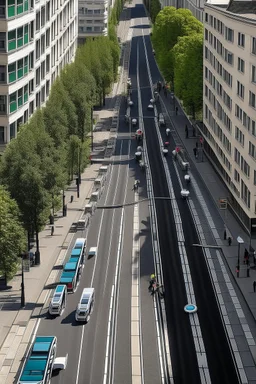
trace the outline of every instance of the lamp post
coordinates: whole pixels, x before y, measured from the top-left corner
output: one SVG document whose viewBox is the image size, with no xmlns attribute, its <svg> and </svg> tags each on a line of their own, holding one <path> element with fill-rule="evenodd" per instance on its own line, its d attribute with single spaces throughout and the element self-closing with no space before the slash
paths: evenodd
<svg viewBox="0 0 256 384">
<path fill-rule="evenodd" d="M 25 293 L 24 276 L 24 258 L 26 254 L 25 253 L 21 253 L 21 256 L 20 254 L 22 261 L 22 272 L 21 277 L 22 275 L 21 286 L 21 308 L 24 308 L 25 306 Z"/>
<path fill-rule="evenodd" d="M 237 276 L 239 279 L 240 267 L 240 247 L 242 243 L 243 245 L 244 241 L 240 236 L 237 237 L 238 247 L 238 251 L 237 266 Z"/>
<path fill-rule="evenodd" d="M 66 216 L 65 200 L 65 191 L 63 187 L 62 202 L 62 207 L 63 217 Z"/>
<path fill-rule="evenodd" d="M 91 152 L 93 152 L 93 105 L 91 108 Z"/>
</svg>

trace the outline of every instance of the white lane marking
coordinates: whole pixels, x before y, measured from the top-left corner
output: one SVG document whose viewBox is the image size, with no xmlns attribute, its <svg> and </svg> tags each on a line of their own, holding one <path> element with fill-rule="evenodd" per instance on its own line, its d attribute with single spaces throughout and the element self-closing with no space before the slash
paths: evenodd
<svg viewBox="0 0 256 384">
<path fill-rule="evenodd" d="M 184 244 L 184 234 L 182 226 L 182 222 L 171 179 L 166 158 L 163 156 L 163 161 L 169 192 L 171 197 L 171 201 L 178 240 L 179 250 L 183 273 L 183 275 L 188 303 L 192 303 L 196 305 L 196 300 L 188 261 L 186 251 Z M 198 314 L 196 313 L 189 316 L 189 318 L 192 330 L 198 365 L 200 376 L 203 383 L 211 383 L 206 353 L 199 322 Z M 143 41 L 148 73 L 151 88 L 152 98 L 153 96 L 153 86 L 151 74 L 148 59 L 144 35 L 143 36 Z M 158 124 L 157 118 L 155 118 L 155 124 L 159 142 L 160 148 L 163 143 Z M 157 116 L 156 106 L 154 106 L 155 116 Z"/>
<path fill-rule="evenodd" d="M 79 379 L 80 369 L 81 360 L 82 354 L 83 342 L 85 327 L 85 325 L 83 325 L 82 328 L 81 338 L 79 351 L 78 362 L 77 368 L 76 383 L 77 384 Z"/>
<path fill-rule="evenodd" d="M 132 376 L 132 383 L 140 384 L 144 383 L 143 369 L 142 350 L 142 345 L 141 322 L 140 299 L 140 248 L 139 231 L 140 233 L 139 224 L 139 208 L 137 203 L 134 206 L 133 233 L 132 260 L 131 267 L 132 276 L 131 295 L 131 354 Z M 135 202 L 138 202 L 139 198 L 138 194 L 139 193 L 135 192 Z"/>
<path fill-rule="evenodd" d="M 147 180 L 147 191 L 149 199 L 149 208 L 151 223 L 151 233 L 153 249 L 155 272 L 160 285 L 163 281 L 163 276 L 159 240 L 157 219 L 154 196 L 152 177 L 148 155 L 146 139 L 146 134 L 144 128 L 143 118 L 141 122 L 144 135 L 144 144 L 143 144 L 147 168 L 146 176 Z M 163 384 L 166 382 L 166 375 L 168 375 L 172 384 L 173 382 L 173 373 L 170 354 L 170 348 L 169 346 L 171 342 L 168 337 L 167 322 L 166 318 L 165 305 L 163 299 L 160 304 L 161 312 L 163 321 L 159 321 L 159 315 L 155 298 L 154 299 L 154 309 L 156 325 L 158 349 L 159 351 L 159 358 L 161 375 L 161 379 Z M 142 115 L 141 88 L 138 85 L 138 103 L 141 117 Z M 143 30 L 142 28 L 143 42 L 144 40 Z"/>
</svg>

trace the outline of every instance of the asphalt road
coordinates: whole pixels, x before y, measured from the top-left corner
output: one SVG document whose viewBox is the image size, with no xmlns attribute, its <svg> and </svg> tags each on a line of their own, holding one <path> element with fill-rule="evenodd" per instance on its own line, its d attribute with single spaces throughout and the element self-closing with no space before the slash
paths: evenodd
<svg viewBox="0 0 256 384">
<path fill-rule="evenodd" d="M 121 209 L 97 210 L 92 219 L 87 239 L 87 250 L 92 246 L 98 246 L 98 254 L 97 258 L 86 259 L 85 265 L 77 291 L 73 294 L 68 295 L 67 306 L 62 316 L 52 319 L 47 316 L 47 307 L 43 313 L 37 335 L 57 335 L 58 341 L 57 356 L 63 356 L 69 353 L 67 369 L 51 379 L 52 384 L 64 384 L 69 383 L 76 384 L 89 383 L 96 384 L 103 383 L 106 352 L 109 310 L 112 289 L 116 270 L 119 233 L 121 222 Z M 124 215 L 124 234 L 122 240 L 122 248 L 117 293 L 116 309 L 113 334 L 111 341 L 109 364 L 112 368 L 108 383 L 124 384 L 132 383 L 131 334 L 131 290 L 132 276 L 131 261 L 133 237 L 133 218 L 134 206 L 125 208 Z M 139 205 L 140 227 L 140 245 L 141 323 L 142 341 L 141 348 L 144 383 L 160 383 L 160 368 L 157 343 L 156 327 L 153 306 L 153 301 L 147 290 L 149 275 L 154 271 L 149 216 L 147 204 L 143 203 Z M 129 127 L 124 123 L 124 115 L 126 111 L 126 101 L 123 100 L 120 110 L 119 135 L 117 141 L 111 176 L 105 189 L 99 205 L 111 205 L 134 201 L 133 183 L 135 178 L 140 178 L 141 183 L 139 193 L 141 198 L 145 197 L 145 177 L 139 171 L 134 159 L 137 143 L 130 139 Z M 83 288 L 93 286 L 95 290 L 95 302 L 94 309 L 89 321 L 86 325 L 75 323 L 75 310 L 81 295 Z M 136 32 L 132 42 L 131 51 L 131 61 L 136 60 L 137 44 Z M 131 114 L 138 117 L 138 111 L 136 97 L 136 90 L 133 94 L 134 106 Z M 136 69 L 131 65 L 129 76 L 136 82 Z M 70 247 L 70 251 L 77 237 L 81 237 L 83 233 L 76 233 Z"/>
<path fill-rule="evenodd" d="M 226 335 L 219 312 L 218 306 L 202 250 L 192 247 L 192 243 L 199 243 L 193 220 L 186 202 L 180 199 L 180 186 L 172 158 L 168 157 L 168 164 L 174 190 L 181 216 L 185 240 L 185 246 L 188 258 L 197 304 L 200 309 L 198 313 L 202 333 L 206 350 L 209 369 L 212 383 L 239 383 Z M 161 252 L 163 266 L 166 297 L 165 299 L 171 350 L 172 362 L 175 383 L 196 383 L 200 382 L 197 369 L 197 363 L 195 359 L 194 346 L 191 335 L 191 328 L 183 309 L 185 304 L 184 286 L 180 262 L 172 210 L 170 202 L 156 201 Z M 152 118 L 144 119 L 150 165 L 153 176 L 153 183 L 155 196 L 169 196 L 163 168 L 161 154 L 156 147 L 158 139 Z M 145 70 L 146 64 L 144 46 L 140 42 L 140 67 L 141 71 L 140 78 L 140 83 L 144 116 L 148 114 L 146 109 L 151 97 L 150 89 L 146 87 L 150 84 L 148 76 Z M 162 78 L 155 62 L 147 29 L 144 29 L 145 41 L 153 83 Z M 170 148 L 175 149 L 175 142 L 170 139 Z M 161 129 L 163 141 L 165 141 L 165 129 Z M 145 25 L 148 19 L 142 19 L 140 24 Z M 145 16 L 142 6 L 140 17 Z"/>
</svg>

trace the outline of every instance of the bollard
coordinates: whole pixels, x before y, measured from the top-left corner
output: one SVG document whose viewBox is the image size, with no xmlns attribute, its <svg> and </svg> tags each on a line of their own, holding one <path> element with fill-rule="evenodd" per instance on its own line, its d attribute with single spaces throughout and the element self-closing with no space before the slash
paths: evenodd
<svg viewBox="0 0 256 384">
<path fill-rule="evenodd" d="M 70 203 L 72 203 L 74 199 L 74 196 L 72 194 L 70 198 Z"/>
<path fill-rule="evenodd" d="M 227 238 L 227 233 L 225 228 L 224 233 L 224 240 L 228 239 Z"/>
<path fill-rule="evenodd" d="M 250 269 L 248 265 L 247 272 L 247 277 L 250 277 Z"/>
</svg>

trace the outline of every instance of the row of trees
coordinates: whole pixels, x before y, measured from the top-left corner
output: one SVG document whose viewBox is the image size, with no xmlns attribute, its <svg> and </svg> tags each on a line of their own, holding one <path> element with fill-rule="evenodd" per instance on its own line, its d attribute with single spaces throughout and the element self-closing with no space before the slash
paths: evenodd
<svg viewBox="0 0 256 384">
<path fill-rule="evenodd" d="M 36 111 L 28 122 L 19 128 L 19 132 L 16 138 L 9 143 L 1 159 L 0 168 L 0 177 L 1 183 L 11 198 L 9 206 L 13 214 L 18 226 L 22 225 L 27 234 L 28 250 L 32 235 L 36 234 L 36 264 L 40 264 L 39 233 L 45 225 L 51 213 L 61 206 L 62 192 L 76 173 L 80 179 L 80 173 L 88 163 L 90 142 L 88 133 L 91 131 L 93 122 L 92 107 L 104 104 L 105 95 L 110 89 L 117 76 L 119 61 L 119 46 L 113 22 L 110 22 L 109 35 L 87 40 L 85 44 L 77 49 L 75 61 L 65 67 L 53 85 L 45 107 Z M 16 272 L 17 258 L 21 248 L 24 252 L 24 233 L 19 226 L 22 236 L 13 239 L 14 231 L 3 220 L 0 225 L 0 272 L 5 273 L 9 279 Z M 111 18 L 119 17 L 121 0 L 117 0 L 118 6 L 114 7 L 116 16 Z M 8 256 L 3 250 L 11 244 L 15 249 L 10 248 Z M 1 189 L 0 192 L 0 207 L 4 209 L 1 203 Z"/>
<path fill-rule="evenodd" d="M 171 88 L 182 101 L 187 112 L 195 119 L 197 114 L 200 114 L 202 110 L 203 90 L 203 24 L 196 19 L 188 9 L 177 9 L 174 7 L 164 7 L 156 16 L 153 28 L 152 41 L 160 68 L 166 80 L 171 83 Z"/>
</svg>

